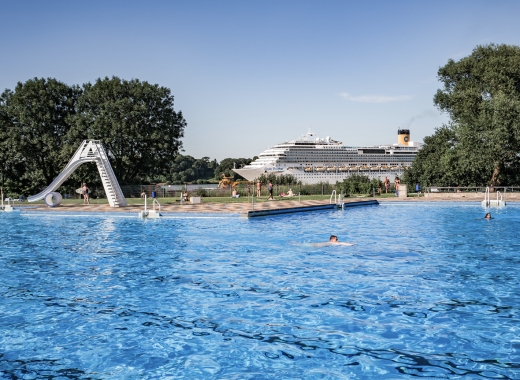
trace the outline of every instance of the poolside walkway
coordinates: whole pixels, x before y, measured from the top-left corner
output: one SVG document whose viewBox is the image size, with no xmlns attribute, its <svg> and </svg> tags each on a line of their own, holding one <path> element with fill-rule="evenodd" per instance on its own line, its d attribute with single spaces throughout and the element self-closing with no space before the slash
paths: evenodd
<svg viewBox="0 0 520 380">
<path fill-rule="evenodd" d="M 161 205 L 161 213 L 238 214 L 244 216 L 260 216 L 287 212 L 294 210 L 290 212 L 319 210 L 330 206 L 329 200 L 288 200 L 284 199 L 266 202 L 254 203 L 254 215 L 250 214 L 253 208 L 251 203 L 211 203 L 189 204 L 191 203 Z M 345 198 L 343 202 L 354 204 L 374 204 L 374 201 L 381 202 L 444 202 L 448 201 L 467 202 L 479 202 L 483 200 L 483 193 L 438 193 L 436 194 L 424 194 L 420 197 L 412 196 L 405 198 L 392 197 L 388 198 Z M 143 203 L 116 208 L 111 207 L 107 204 L 93 204 L 89 205 L 77 204 L 63 204 L 58 207 L 50 208 L 43 204 L 16 204 L 14 207 L 27 211 L 66 212 L 95 212 L 99 213 L 110 212 L 138 213 L 144 209 L 144 201 Z M 520 193 L 507 193 L 506 202 L 520 202 Z M 148 202 L 148 209 L 152 209 L 151 204 Z M 490 197 L 494 199 L 494 193 Z"/>
<path fill-rule="evenodd" d="M 161 213 L 197 213 L 220 214 L 239 214 L 246 217 L 253 210 L 252 203 L 207 203 L 193 204 L 187 203 L 181 204 L 174 204 L 161 205 Z M 144 202 L 141 204 L 131 205 L 124 207 L 113 208 L 106 204 L 93 204 L 87 205 L 79 204 L 63 204 L 58 207 L 51 208 L 41 204 L 31 205 L 26 204 L 20 208 L 27 211 L 69 212 L 116 212 L 137 213 L 144 209 Z M 291 212 L 304 211 L 311 211 L 314 209 L 322 209 L 329 206 L 333 209 L 328 200 L 307 200 L 299 202 L 298 200 L 290 201 L 284 200 L 280 201 L 263 202 L 254 204 L 254 212 L 263 211 L 262 215 L 269 215 L 270 211 L 295 210 Z M 374 200 L 370 198 L 353 198 L 345 200 L 345 203 L 349 203 L 362 205 L 363 203 L 374 204 Z M 148 210 L 153 208 L 148 203 Z"/>
</svg>

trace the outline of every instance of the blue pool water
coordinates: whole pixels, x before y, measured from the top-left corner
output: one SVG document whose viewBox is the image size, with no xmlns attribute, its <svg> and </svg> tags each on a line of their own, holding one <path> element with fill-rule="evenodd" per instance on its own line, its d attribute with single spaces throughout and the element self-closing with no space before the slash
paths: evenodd
<svg viewBox="0 0 520 380">
<path fill-rule="evenodd" d="M 482 220 L 485 210 L 477 204 L 392 204 L 255 219 L 232 217 L 178 217 L 147 221 L 115 215 L 0 214 L 0 379 L 144 379 L 327 379 L 476 378 L 520 379 L 520 242 L 517 231 L 520 224 L 520 207 L 515 205 L 492 211 L 494 220 Z M 341 241 L 354 242 L 356 246 L 313 247 L 308 243 L 326 241 L 331 233 L 338 235 Z"/>
</svg>

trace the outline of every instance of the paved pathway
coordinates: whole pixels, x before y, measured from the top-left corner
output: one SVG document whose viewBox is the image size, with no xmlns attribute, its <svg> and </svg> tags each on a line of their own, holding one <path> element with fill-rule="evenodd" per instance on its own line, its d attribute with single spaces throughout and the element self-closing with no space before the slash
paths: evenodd
<svg viewBox="0 0 520 380">
<path fill-rule="evenodd" d="M 170 204 L 161 206 L 161 213 L 212 213 L 241 214 L 245 215 L 249 211 L 253 209 L 251 203 L 206 203 L 194 204 L 186 203 L 182 205 L 178 204 L 172 205 Z M 24 205 L 27 210 L 36 211 L 65 212 L 133 212 L 137 213 L 144 209 L 144 201 L 142 204 L 116 208 L 111 207 L 107 204 L 93 204 L 89 205 L 77 204 L 60 205 L 59 207 L 51 208 L 41 204 L 33 206 L 29 204 Z M 329 201 L 316 200 L 294 201 L 287 201 L 276 201 L 257 203 L 254 204 L 254 211 L 288 208 L 304 207 L 329 204 Z M 147 209 L 152 209 L 150 202 Z M 359 201 L 359 199 L 352 199 L 354 200 Z M 367 198 L 362 199 L 367 201 Z"/>
<path fill-rule="evenodd" d="M 216 214 L 220 213 L 245 215 L 253 209 L 251 203 L 204 203 L 194 204 L 186 203 L 182 205 L 178 204 L 169 204 L 161 206 L 161 212 L 170 213 L 209 213 Z M 15 207 L 21 206 L 31 210 L 39 211 L 62 212 L 134 212 L 136 213 L 144 209 L 144 203 L 136 205 L 130 205 L 125 207 L 113 208 L 106 204 L 95 204 L 89 205 L 77 204 L 61 205 L 55 208 L 50 208 L 43 204 L 16 204 Z M 388 198 L 345 198 L 344 202 L 355 202 L 372 200 L 374 199 L 380 202 L 438 202 L 452 201 L 465 202 L 469 201 L 474 202 L 483 200 L 483 194 L 479 193 L 467 193 L 451 194 L 442 193 L 438 194 L 430 194 L 429 196 L 401 198 L 394 197 Z M 254 203 L 254 211 L 324 205 L 330 204 L 328 200 L 303 200 L 300 202 L 297 200 L 276 200 L 274 201 Z M 520 193 L 509 193 L 506 198 L 506 202 L 520 202 Z M 494 199 L 496 195 L 492 194 L 490 198 Z M 148 203 L 148 208 L 151 208 L 150 203 Z"/>
</svg>

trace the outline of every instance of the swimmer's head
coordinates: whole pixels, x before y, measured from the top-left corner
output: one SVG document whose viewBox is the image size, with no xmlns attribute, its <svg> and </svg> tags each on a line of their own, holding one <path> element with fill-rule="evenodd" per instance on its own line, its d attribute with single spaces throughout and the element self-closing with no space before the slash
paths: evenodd
<svg viewBox="0 0 520 380">
<path fill-rule="evenodd" d="M 331 235 L 329 239 L 330 242 L 337 242 L 338 240 L 337 236 L 333 235 Z"/>
</svg>

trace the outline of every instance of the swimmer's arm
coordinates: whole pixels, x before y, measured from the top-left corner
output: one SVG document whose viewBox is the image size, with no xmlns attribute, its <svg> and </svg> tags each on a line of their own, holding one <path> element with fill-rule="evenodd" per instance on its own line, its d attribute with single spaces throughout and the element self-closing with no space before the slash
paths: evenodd
<svg viewBox="0 0 520 380">
<path fill-rule="evenodd" d="M 322 243 L 313 243 L 310 245 L 316 247 L 329 246 L 341 245 L 348 246 L 352 246 L 355 244 L 344 242 L 326 242 Z"/>
</svg>

